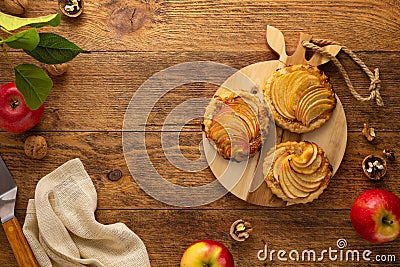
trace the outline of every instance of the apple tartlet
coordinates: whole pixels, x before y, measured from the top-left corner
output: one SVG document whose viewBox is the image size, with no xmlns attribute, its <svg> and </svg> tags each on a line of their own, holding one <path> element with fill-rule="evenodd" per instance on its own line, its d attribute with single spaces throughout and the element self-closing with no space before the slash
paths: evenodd
<svg viewBox="0 0 400 267">
<path fill-rule="evenodd" d="M 294 65 L 278 69 L 268 80 L 264 88 L 263 92 L 265 100 L 268 104 L 277 125 L 292 132 L 299 133 L 309 132 L 322 126 L 330 117 L 336 105 L 336 100 L 334 92 L 327 76 L 320 70 L 316 67 L 308 65 Z"/>
<path fill-rule="evenodd" d="M 328 185 L 332 175 L 332 168 L 325 153 L 317 144 L 305 141 L 301 142 L 294 142 L 290 141 L 277 145 L 274 153 L 270 153 L 264 160 L 264 170 L 265 180 L 268 186 L 276 196 L 289 203 L 305 203 L 310 202 L 319 197 L 319 196 Z"/>
<path fill-rule="evenodd" d="M 221 94 L 215 96 L 210 102 L 205 111 L 204 120 L 204 130 L 207 138 L 211 139 L 213 144 L 219 155 L 226 159 L 233 159 L 237 161 L 242 161 L 251 157 L 261 148 L 262 142 L 262 131 L 267 132 L 268 119 L 265 107 L 259 98 L 253 94 L 244 91 L 236 93 L 228 90 L 224 90 Z"/>
</svg>

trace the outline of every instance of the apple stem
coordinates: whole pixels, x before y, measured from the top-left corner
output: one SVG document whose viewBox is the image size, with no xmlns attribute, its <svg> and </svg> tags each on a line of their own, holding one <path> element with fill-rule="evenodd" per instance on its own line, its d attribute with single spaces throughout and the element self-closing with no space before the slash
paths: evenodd
<svg viewBox="0 0 400 267">
<path fill-rule="evenodd" d="M 386 224 L 390 224 L 390 225 L 394 223 L 394 221 L 393 220 L 389 220 L 387 217 L 383 217 L 382 220 L 382 222 Z"/>
<path fill-rule="evenodd" d="M 4 45 L 5 44 L 1 44 L 2 50 L 5 57 L 7 61 L 10 65 L 12 69 L 14 69 L 14 65 L 10 59 L 8 55 L 7 51 Z"/>
<path fill-rule="evenodd" d="M 13 110 L 17 108 L 19 105 L 19 101 L 17 100 L 12 100 L 10 104 L 10 106 Z"/>
</svg>

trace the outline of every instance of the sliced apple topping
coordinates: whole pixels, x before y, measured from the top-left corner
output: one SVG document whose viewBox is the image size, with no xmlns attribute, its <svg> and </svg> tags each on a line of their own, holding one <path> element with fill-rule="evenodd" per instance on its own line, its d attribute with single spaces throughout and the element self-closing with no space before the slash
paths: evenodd
<svg viewBox="0 0 400 267">
<path fill-rule="evenodd" d="M 313 87 L 320 84 L 318 78 L 304 71 L 296 71 L 298 72 L 294 72 L 290 73 L 295 77 L 295 79 L 291 79 L 288 85 L 287 91 L 288 95 L 286 105 L 289 111 L 293 113 L 294 115 L 296 107 L 298 100 L 300 99 L 296 96 L 301 96 L 299 95 L 310 87 Z"/>
<path fill-rule="evenodd" d="M 272 97 L 273 95 L 272 101 L 274 105 L 274 106 L 280 114 L 286 118 L 292 119 L 296 118 L 294 116 L 287 111 L 285 103 L 286 101 L 286 88 L 285 84 L 283 84 L 284 79 L 282 77 L 278 77 L 274 84 L 273 83 L 272 92 Z"/>
<path fill-rule="evenodd" d="M 317 107 L 321 104 L 325 103 L 327 104 L 332 103 L 330 104 L 335 104 L 334 98 L 330 98 L 332 94 L 325 90 L 321 90 L 320 87 L 316 87 L 314 90 L 308 93 L 297 103 L 296 110 L 296 115 L 297 119 L 305 124 L 304 121 L 304 117 L 306 113 L 310 110 L 312 106 L 317 106 Z"/>
<path fill-rule="evenodd" d="M 324 114 L 329 113 L 334 105 L 335 101 L 329 101 L 329 99 L 323 99 L 313 104 L 315 105 L 310 106 L 302 118 L 302 123 L 307 126 L 309 126 L 312 121 Z"/>
<path fill-rule="evenodd" d="M 266 84 L 264 90 L 264 95 L 267 102 L 271 105 L 272 113 L 278 125 L 286 129 L 296 132 L 306 132 L 311 130 L 310 125 L 314 122 L 319 122 L 314 124 L 317 127 L 321 126 L 329 117 L 336 105 L 336 101 L 334 92 L 328 78 L 316 67 L 305 65 L 293 65 L 277 70 L 269 79 Z"/>
<path fill-rule="evenodd" d="M 330 165 L 326 155 L 320 147 L 316 144 L 305 141 L 303 142 L 288 142 L 277 145 L 277 153 L 274 154 L 274 160 L 271 169 L 265 170 L 266 174 L 265 180 L 274 194 L 286 201 L 296 203 L 305 203 L 311 201 L 319 196 L 327 185 L 332 174 Z"/>
<path fill-rule="evenodd" d="M 284 76 L 282 76 L 277 78 L 273 85 L 272 89 L 272 96 L 273 96 L 272 100 L 274 104 L 274 105 L 280 114 L 281 114 L 286 118 L 291 119 L 295 119 L 295 116 L 287 110 L 286 105 L 287 87 L 288 89 L 287 83 L 287 79 L 284 79 Z"/>
<path fill-rule="evenodd" d="M 288 180 L 287 181 L 287 177 L 285 174 L 286 169 L 285 168 L 286 165 L 285 164 L 281 164 L 284 166 L 281 166 L 279 180 L 280 183 L 279 184 L 283 192 L 286 196 L 287 198 L 291 199 L 295 199 L 296 197 L 297 196 L 293 194 L 289 188 L 290 184 Z"/>
<path fill-rule="evenodd" d="M 312 182 L 303 180 L 296 176 L 296 171 L 295 173 L 291 167 L 289 170 L 289 176 L 290 174 L 292 184 L 298 189 L 308 193 L 312 192 L 318 189 L 321 183 L 320 181 L 318 182 Z"/>
<path fill-rule="evenodd" d="M 211 139 L 220 155 L 228 159 L 232 158 L 239 161 L 243 160 L 254 155 L 261 148 L 261 135 L 260 124 L 258 120 L 258 103 L 257 105 L 255 95 L 245 94 L 246 99 L 239 95 L 233 95 L 224 99 L 218 98 L 210 104 L 216 110 L 210 111 L 211 108 L 206 109 L 205 120 L 205 130 L 207 137 Z"/>
<path fill-rule="evenodd" d="M 296 187 L 292 179 L 296 179 L 297 178 L 293 177 L 291 172 L 290 171 L 290 167 L 289 160 L 285 160 L 281 169 L 281 184 L 283 190 L 288 197 L 293 198 L 304 198 L 308 196 L 309 192 L 304 191 Z M 282 185 L 284 183 L 285 189 Z"/>
<path fill-rule="evenodd" d="M 292 161 L 300 167 L 306 167 L 310 165 L 315 159 L 315 158 L 317 155 L 318 151 L 318 147 L 313 143 L 306 142 L 300 154 L 295 156 Z"/>
<path fill-rule="evenodd" d="M 287 160 L 287 156 L 291 154 L 287 151 L 283 153 L 279 155 L 278 155 L 275 161 L 273 171 L 273 175 L 275 179 L 275 180 L 279 182 L 280 172 L 280 171 L 283 161 Z"/>
</svg>

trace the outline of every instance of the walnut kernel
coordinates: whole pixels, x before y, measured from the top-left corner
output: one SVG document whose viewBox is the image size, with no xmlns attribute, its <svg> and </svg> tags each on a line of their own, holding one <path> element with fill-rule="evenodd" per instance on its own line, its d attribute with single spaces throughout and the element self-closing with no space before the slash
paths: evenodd
<svg viewBox="0 0 400 267">
<path fill-rule="evenodd" d="M 375 129 L 368 124 L 366 123 L 365 122 L 362 130 L 362 133 L 366 139 L 370 142 L 372 142 L 375 138 L 376 136 Z"/>
<path fill-rule="evenodd" d="M 44 137 L 37 135 L 33 135 L 28 137 L 25 141 L 24 147 L 25 153 L 27 156 L 33 159 L 41 159 L 45 157 L 47 153 L 47 143 Z"/>
<path fill-rule="evenodd" d="M 389 149 L 385 149 L 383 150 L 383 154 L 388 160 L 392 161 L 395 161 L 395 154 L 393 150 Z"/>
<path fill-rule="evenodd" d="M 69 63 L 64 63 L 60 64 L 53 64 L 51 65 L 45 64 L 44 67 L 49 74 L 53 76 L 59 76 L 65 73 L 68 69 L 70 65 Z"/>
</svg>

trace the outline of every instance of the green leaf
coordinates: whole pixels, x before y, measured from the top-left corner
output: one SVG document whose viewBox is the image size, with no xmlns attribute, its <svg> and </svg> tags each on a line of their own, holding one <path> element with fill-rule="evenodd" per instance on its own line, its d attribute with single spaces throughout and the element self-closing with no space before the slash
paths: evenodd
<svg viewBox="0 0 400 267">
<path fill-rule="evenodd" d="M 35 110 L 39 108 L 43 104 L 47 97 L 53 85 L 52 81 L 48 75 L 42 69 L 35 65 L 31 64 L 21 64 L 14 68 L 15 75 L 15 79 L 17 89 L 22 93 L 25 99 L 26 104 L 30 109 Z"/>
<path fill-rule="evenodd" d="M 69 41 L 63 37 L 53 33 L 40 33 L 39 35 L 40 39 L 39 43 L 35 49 L 31 51 L 24 50 L 27 54 L 39 61 L 46 64 L 59 64 L 67 62 L 74 58 L 80 53 L 84 52 L 80 47 Z"/>
<path fill-rule="evenodd" d="M 31 51 L 31 50 L 35 49 L 38 44 L 40 40 L 39 35 L 36 29 L 32 27 L 32 29 L 25 30 L 18 33 L 2 41 L 0 41 L 0 43 L 5 43 L 12 48 L 19 49 L 23 49 Z"/>
<path fill-rule="evenodd" d="M 33 27 L 38 28 L 46 26 L 50 26 L 55 27 L 59 26 L 61 22 L 61 13 L 56 13 L 58 14 L 55 14 L 39 17 L 40 19 L 41 17 L 40 21 L 36 20 L 28 25 L 29 26 Z M 38 19 L 37 17 L 36 19 Z"/>
<path fill-rule="evenodd" d="M 0 12 L 0 27 L 2 27 L 8 31 L 13 31 L 18 29 L 24 26 L 39 27 L 47 26 L 51 26 L 55 27 L 59 25 L 61 21 L 61 13 L 54 14 L 33 18 L 22 18 L 10 15 Z"/>
</svg>

